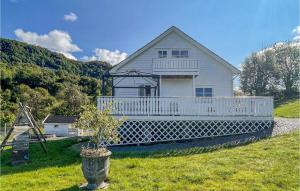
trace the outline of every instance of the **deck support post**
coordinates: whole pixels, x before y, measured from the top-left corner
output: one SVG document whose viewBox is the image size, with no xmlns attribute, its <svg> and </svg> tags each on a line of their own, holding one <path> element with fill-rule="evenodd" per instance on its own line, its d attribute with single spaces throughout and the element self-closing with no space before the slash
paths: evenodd
<svg viewBox="0 0 300 191">
<path fill-rule="evenodd" d="M 158 92 L 157 90 L 157 95 L 159 98 L 160 94 L 160 85 L 161 81 L 161 77 L 160 75 L 158 80 L 157 78 L 157 88 Z"/>
<path fill-rule="evenodd" d="M 158 97 L 160 97 L 161 88 L 162 84 L 161 85 L 162 81 L 162 77 L 160 74 L 157 84 L 158 82 Z"/>
<path fill-rule="evenodd" d="M 195 98 L 196 95 L 195 94 L 195 75 L 192 75 L 192 94 Z"/>
<path fill-rule="evenodd" d="M 103 74 L 102 79 L 102 84 L 101 91 L 101 95 L 104 96 L 105 92 L 105 77 Z"/>
<path fill-rule="evenodd" d="M 115 94 L 114 80 L 113 76 L 112 78 L 112 96 L 116 95 Z"/>
</svg>

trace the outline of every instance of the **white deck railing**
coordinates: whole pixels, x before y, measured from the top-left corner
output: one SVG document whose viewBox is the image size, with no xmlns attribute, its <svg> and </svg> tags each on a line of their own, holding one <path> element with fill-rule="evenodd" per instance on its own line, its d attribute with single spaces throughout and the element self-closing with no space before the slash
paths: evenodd
<svg viewBox="0 0 300 191">
<path fill-rule="evenodd" d="M 167 59 L 163 58 L 165 59 L 154 59 L 153 62 L 153 72 L 158 74 L 168 72 L 175 72 L 179 74 L 183 72 L 186 74 L 190 73 L 194 74 L 198 73 L 199 63 L 201 61 L 194 59 Z"/>
<path fill-rule="evenodd" d="M 273 97 L 214 97 L 210 98 L 190 97 L 107 97 L 98 97 L 97 107 L 101 110 L 109 106 L 111 107 L 111 113 L 115 115 L 121 115 L 154 116 L 158 115 L 169 116 L 244 116 L 273 117 Z"/>
</svg>

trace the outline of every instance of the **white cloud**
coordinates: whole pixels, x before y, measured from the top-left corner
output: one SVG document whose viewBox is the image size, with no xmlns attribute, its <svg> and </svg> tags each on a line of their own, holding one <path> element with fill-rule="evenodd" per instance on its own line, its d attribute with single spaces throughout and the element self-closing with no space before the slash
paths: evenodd
<svg viewBox="0 0 300 191">
<path fill-rule="evenodd" d="M 64 15 L 64 20 L 67 21 L 73 22 L 77 20 L 77 18 L 78 18 L 76 14 L 72 12 L 71 12 L 68 14 Z"/>
<path fill-rule="evenodd" d="M 298 26 L 294 29 L 292 31 L 295 35 L 296 36 L 292 39 L 295 40 L 300 40 L 300 25 Z"/>
<path fill-rule="evenodd" d="M 82 57 L 81 59 L 87 61 L 91 61 L 95 60 L 104 61 L 109 63 L 113 65 L 114 65 L 120 62 L 126 58 L 127 57 L 127 53 L 121 52 L 118 50 L 112 51 L 105 49 L 100 48 L 96 48 L 93 52 L 96 54 L 94 55 L 89 57 L 87 56 Z"/>
<path fill-rule="evenodd" d="M 255 52 L 259 55 L 263 55 L 263 53 L 265 53 L 267 51 L 273 51 L 275 50 L 274 47 L 276 48 L 277 47 L 282 47 L 287 46 L 292 47 L 296 47 L 300 48 L 300 39 L 295 39 L 294 41 L 286 42 L 280 42 L 276 43 L 273 45 L 263 49 L 257 52 Z"/>
<path fill-rule="evenodd" d="M 294 29 L 293 30 L 294 33 L 298 33 L 299 35 L 300 31 L 300 25 L 298 26 Z"/>
<path fill-rule="evenodd" d="M 58 30 L 53 30 L 48 33 L 49 34 L 44 34 L 40 35 L 34 32 L 26 32 L 22 30 L 24 29 L 16 29 L 14 32 L 17 37 L 22 41 L 31 44 L 40 46 L 63 54 L 68 58 L 76 60 L 76 58 L 71 54 L 74 52 L 82 51 L 77 45 L 72 43 L 72 40 L 70 35 L 66 32 Z"/>
</svg>

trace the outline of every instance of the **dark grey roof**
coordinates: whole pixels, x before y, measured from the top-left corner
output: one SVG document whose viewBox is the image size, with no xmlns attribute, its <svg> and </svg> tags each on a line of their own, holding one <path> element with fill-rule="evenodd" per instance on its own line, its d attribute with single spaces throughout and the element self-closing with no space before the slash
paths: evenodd
<svg viewBox="0 0 300 191">
<path fill-rule="evenodd" d="M 49 115 L 44 121 L 44 123 L 73 123 L 77 120 L 78 116 L 70 116 L 54 115 Z"/>
</svg>

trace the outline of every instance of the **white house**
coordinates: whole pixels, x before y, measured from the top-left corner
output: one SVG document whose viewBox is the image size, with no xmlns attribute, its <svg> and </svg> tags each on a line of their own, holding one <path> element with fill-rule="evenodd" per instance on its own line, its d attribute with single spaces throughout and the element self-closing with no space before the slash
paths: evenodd
<svg viewBox="0 0 300 191">
<path fill-rule="evenodd" d="M 53 134 L 59 137 L 78 136 L 82 135 L 82 130 L 74 128 L 73 125 L 75 121 L 76 121 L 78 117 L 76 116 L 70 116 L 52 115 L 48 115 L 44 120 L 43 122 L 45 134 Z"/>
<path fill-rule="evenodd" d="M 243 131 L 236 131 L 230 128 L 225 130 L 224 124 L 230 124 L 234 123 L 233 127 L 241 127 L 246 125 L 243 122 L 249 123 L 244 131 L 253 131 L 252 122 L 266 122 L 266 125 L 261 125 L 262 128 L 269 127 L 273 119 L 273 101 L 271 97 L 233 97 L 233 80 L 240 72 L 238 69 L 205 47 L 177 28 L 173 26 L 154 39 L 143 47 L 115 66 L 107 73 L 103 77 L 103 87 L 108 80 L 112 80 L 112 96 L 104 96 L 98 97 L 98 108 L 101 110 L 110 105 L 112 114 L 117 116 L 126 115 L 128 119 L 121 129 L 123 137 L 120 142 L 125 144 L 161 141 L 188 138 L 196 138 L 208 136 L 218 136 L 241 133 Z M 182 130 L 174 136 L 169 135 L 174 131 L 173 127 L 177 131 Z M 202 131 L 206 128 L 211 128 L 203 133 Z M 106 92 L 102 88 L 102 95 Z M 131 132 L 135 132 L 133 135 L 129 136 Z M 167 137 L 161 136 L 168 133 Z M 223 125 L 215 125 L 220 122 Z M 218 130 L 213 128 L 223 128 Z M 189 131 L 188 136 L 185 131 Z"/>
<path fill-rule="evenodd" d="M 175 27 L 171 27 L 166 31 L 113 68 L 110 72 L 113 73 L 120 73 L 135 70 L 144 73 L 159 75 L 160 77 L 159 88 L 160 96 L 165 97 L 172 97 L 177 96 L 181 97 L 212 96 L 233 96 L 233 80 L 235 76 L 239 74 L 239 70 L 235 67 Z M 147 88 L 142 91 L 136 89 L 116 88 L 113 96 L 122 97 L 134 96 L 157 96 L 159 92 L 155 95 L 153 91 L 147 91 Z M 141 78 L 136 79 L 132 78 L 114 81 L 115 84 L 119 83 L 118 86 L 130 86 L 134 85 L 141 86 L 146 86 L 150 87 L 150 83 Z"/>
</svg>

